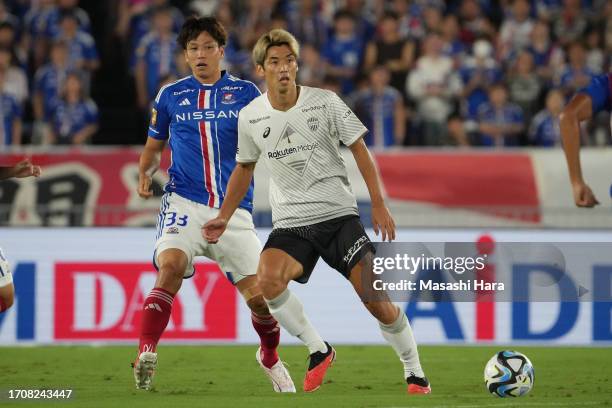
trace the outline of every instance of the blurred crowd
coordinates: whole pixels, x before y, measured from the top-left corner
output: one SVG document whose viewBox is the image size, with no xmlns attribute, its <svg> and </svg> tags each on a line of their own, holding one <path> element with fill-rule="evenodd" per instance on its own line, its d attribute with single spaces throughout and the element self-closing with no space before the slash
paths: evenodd
<svg viewBox="0 0 612 408">
<path fill-rule="evenodd" d="M 145 115 L 160 86 L 190 73 L 175 39 L 185 16 L 215 14 L 229 31 L 223 67 L 243 78 L 253 80 L 264 91 L 264 85 L 256 75 L 249 53 L 259 36 L 273 28 L 287 28 L 302 44 L 299 72 L 300 84 L 332 89 L 344 98 L 371 131 L 365 141 L 374 147 L 467 145 L 482 146 L 559 146 L 558 113 L 575 91 L 587 84 L 592 76 L 612 70 L 612 0 L 267 0 L 116 0 L 105 2 L 105 16 L 94 16 L 105 21 L 105 27 L 93 34 L 91 17 L 86 10 L 86 1 L 70 0 L 0 0 L 0 114 L 2 118 L 0 145 L 33 144 L 87 144 L 97 132 L 103 133 L 106 104 L 91 97 L 93 80 L 107 61 L 99 56 L 98 47 L 121 44 L 122 68 L 133 87 L 133 106 Z M 597 117 L 585 130 L 583 143 L 590 146 L 611 144 L 609 118 Z"/>
</svg>

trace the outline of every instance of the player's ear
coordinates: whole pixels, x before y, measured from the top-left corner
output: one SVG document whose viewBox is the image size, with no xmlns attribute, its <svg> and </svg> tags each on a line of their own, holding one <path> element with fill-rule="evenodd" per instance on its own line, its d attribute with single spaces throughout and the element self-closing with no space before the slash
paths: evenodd
<svg viewBox="0 0 612 408">
<path fill-rule="evenodd" d="M 221 59 L 222 57 L 223 59 L 224 55 L 225 48 L 222 46 L 219 47 Z"/>
</svg>

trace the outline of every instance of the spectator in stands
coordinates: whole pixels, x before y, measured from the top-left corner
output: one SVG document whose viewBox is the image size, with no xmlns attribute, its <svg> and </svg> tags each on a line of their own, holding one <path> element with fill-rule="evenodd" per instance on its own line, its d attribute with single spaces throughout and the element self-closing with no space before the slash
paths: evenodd
<svg viewBox="0 0 612 408">
<path fill-rule="evenodd" d="M 423 10 L 424 29 L 426 34 L 435 33 L 440 33 L 442 28 L 443 20 L 443 15 L 441 9 L 433 5 L 427 5 Z"/>
<path fill-rule="evenodd" d="M 554 78 L 558 76 L 563 65 L 564 58 L 564 53 L 561 47 L 557 46 L 551 39 L 549 25 L 541 20 L 535 23 L 530 39 L 530 43 L 527 49 L 533 56 L 537 74 L 547 84 L 551 84 Z"/>
<path fill-rule="evenodd" d="M 479 40 L 474 43 L 471 56 L 465 59 L 460 69 L 460 74 L 463 85 L 462 93 L 463 99 L 462 113 L 464 118 L 468 120 L 469 132 L 475 130 L 473 121 L 477 119 L 478 108 L 488 100 L 488 90 L 491 85 L 499 81 L 503 78 L 503 74 L 496 61 L 492 56 L 493 52 L 493 48 L 489 42 L 485 40 Z"/>
<path fill-rule="evenodd" d="M 460 26 L 461 28 L 460 37 L 463 43 L 470 45 L 479 38 L 495 38 L 496 33 L 495 29 L 491 22 L 482 11 L 481 5 L 478 0 L 462 0 L 460 8 Z"/>
<path fill-rule="evenodd" d="M 376 28 L 374 21 L 375 21 L 375 17 L 371 11 L 370 7 L 366 7 L 365 0 L 344 0 L 344 10 L 351 14 L 353 17 L 356 35 L 364 45 L 373 39 Z"/>
<path fill-rule="evenodd" d="M 15 29 L 10 23 L 6 22 L 0 24 L 0 47 L 2 47 L 10 49 L 18 64 L 23 66 L 24 60 L 23 55 L 20 54 L 19 50 L 16 46 L 17 42 Z"/>
<path fill-rule="evenodd" d="M 225 2 L 221 2 L 215 11 L 215 15 L 218 20 L 227 30 L 227 41 L 224 48 L 225 54 L 222 63 L 223 67 L 239 77 L 243 77 L 250 78 L 253 67 L 250 50 L 242 47 L 241 32 L 240 28 L 236 25 L 236 18 L 233 13 L 229 3 Z M 188 70 L 187 76 L 191 74 L 191 71 L 185 60 L 183 50 L 179 49 L 184 68 Z M 177 68 L 180 66 L 177 63 Z"/>
<path fill-rule="evenodd" d="M 364 69 L 368 72 L 372 70 L 375 66 L 384 65 L 391 74 L 390 85 L 401 93 L 403 92 L 405 85 L 407 74 L 413 63 L 414 59 L 415 47 L 413 42 L 399 36 L 399 19 L 396 13 L 389 11 L 383 15 L 380 21 L 378 29 L 378 35 L 376 39 L 368 44 L 366 50 L 364 64 Z"/>
<path fill-rule="evenodd" d="M 64 82 L 69 71 L 68 49 L 66 43 L 59 41 L 55 41 L 52 45 L 50 53 L 50 62 L 37 70 L 34 79 L 33 108 L 34 117 L 36 121 L 50 121 L 53 110 L 59 99 L 61 86 Z"/>
<path fill-rule="evenodd" d="M 22 111 L 14 96 L 4 91 L 4 89 L 6 82 L 5 73 L 0 70 L 0 115 L 2 120 L 0 122 L 0 146 L 16 146 L 21 144 L 22 128 Z"/>
<path fill-rule="evenodd" d="M 564 95 L 559 89 L 552 89 L 548 94 L 546 98 L 546 107 L 535 115 L 529 127 L 528 134 L 529 143 L 536 146 L 547 147 L 557 146 L 561 144 L 561 139 L 559 123 L 559 117 L 564 105 Z"/>
<path fill-rule="evenodd" d="M 461 90 L 461 82 L 459 78 L 454 72 L 452 59 L 442 54 L 442 48 L 443 44 L 441 38 L 438 34 L 429 34 L 426 38 L 423 45 L 423 55 L 417 60 L 415 69 L 409 75 L 406 86 L 407 93 L 416 103 L 418 117 L 421 123 L 421 133 L 426 145 L 439 145 L 446 144 L 446 121 L 454 109 L 455 98 Z"/>
<path fill-rule="evenodd" d="M 334 32 L 331 39 L 327 42 L 322 54 L 326 62 L 326 71 L 328 75 L 336 78 L 341 83 L 341 91 L 343 95 L 347 95 L 353 91 L 358 68 L 361 63 L 364 51 L 364 44 L 362 39 L 358 35 L 355 28 L 355 19 L 352 13 L 345 10 L 339 10 L 334 16 Z"/>
<path fill-rule="evenodd" d="M 581 0 L 563 0 L 563 7 L 558 18 L 555 18 L 553 22 L 553 31 L 556 38 L 560 41 L 561 45 L 566 45 L 579 40 L 584 34 L 588 26 L 588 21 L 584 13 L 581 9 Z"/>
<path fill-rule="evenodd" d="M 531 32 L 534 26 L 534 23 L 530 16 L 530 5 L 528 0 L 515 0 L 512 4 L 512 15 L 505 19 L 501 27 L 499 37 L 502 49 L 501 54 L 504 59 L 516 53 L 525 48 L 529 45 Z"/>
<path fill-rule="evenodd" d="M 79 31 L 83 31 L 91 35 L 91 24 L 89 16 L 86 11 L 78 6 L 79 0 L 56 0 L 56 7 L 51 9 L 46 18 L 46 36 L 49 38 L 56 38 L 59 34 L 61 30 L 61 19 L 64 14 L 68 13 L 74 15 L 77 21 L 78 29 Z"/>
<path fill-rule="evenodd" d="M 567 98 L 568 97 L 573 94 L 576 90 L 586 86 L 590 81 L 594 74 L 586 64 L 586 51 L 581 42 L 574 42 L 569 45 L 568 52 L 568 58 L 569 62 L 563 71 L 558 82 L 558 86 L 562 88 Z"/>
<path fill-rule="evenodd" d="M 300 65 L 298 73 L 299 81 L 302 84 L 306 86 L 317 87 L 321 87 L 326 74 L 325 69 L 325 65 L 322 60 L 321 56 L 316 48 L 311 45 L 307 44 L 301 46 L 300 53 Z"/>
<path fill-rule="evenodd" d="M 403 145 L 406 134 L 406 117 L 403 98 L 400 92 L 390 86 L 390 73 L 387 67 L 380 65 L 373 68 L 370 74 L 370 85 L 366 90 L 357 91 L 353 101 L 355 111 L 369 131 L 365 138 L 366 145 L 381 148 L 397 145 Z"/>
<path fill-rule="evenodd" d="M 90 142 L 92 137 L 98 131 L 98 109 L 95 103 L 92 99 L 85 95 L 82 78 L 78 72 L 70 72 L 67 77 L 62 88 L 62 95 L 55 108 L 52 117 L 52 124 L 49 139 L 50 143 L 63 145 L 68 144 L 80 145 Z"/>
<path fill-rule="evenodd" d="M 28 52 L 28 58 L 31 62 L 33 72 L 44 63 L 47 56 L 48 40 L 49 42 L 47 26 L 49 14 L 55 9 L 55 0 L 39 0 L 36 4 L 31 7 L 24 17 L 24 24 L 25 28 L 22 38 L 22 49 Z"/>
<path fill-rule="evenodd" d="M 295 9 L 289 16 L 289 24 L 290 30 L 300 42 L 303 46 L 307 44 L 312 46 L 316 49 L 321 49 L 325 44 L 327 40 L 329 28 L 325 20 L 319 11 L 320 0 L 302 0 L 297 2 Z"/>
<path fill-rule="evenodd" d="M 28 97 L 29 90 L 27 77 L 25 71 L 15 63 L 11 49 L 0 46 L 0 71 L 3 71 L 5 80 L 4 88 L 4 92 L 13 95 L 20 107 L 22 109 Z"/>
<path fill-rule="evenodd" d="M 596 75 L 600 74 L 604 72 L 604 67 L 606 64 L 603 43 L 603 39 L 601 33 L 598 29 L 591 29 L 586 35 L 586 42 L 587 47 L 586 64 L 593 74 Z"/>
<path fill-rule="evenodd" d="M 17 37 L 19 39 L 22 25 L 18 17 L 12 14 L 5 4 L 5 1 L 0 0 L 0 23 L 7 23 L 13 26 Z"/>
<path fill-rule="evenodd" d="M 154 99 L 159 89 L 158 85 L 161 77 L 171 74 L 176 73 L 175 58 L 175 53 L 177 49 L 176 36 L 172 30 L 172 17 L 170 9 L 166 7 L 161 7 L 156 9 L 152 16 L 153 20 L 153 31 L 146 35 L 141 41 L 136 51 L 136 69 L 135 74 L 138 105 L 142 110 L 148 110 L 149 102 Z"/>
<path fill-rule="evenodd" d="M 478 113 L 478 117 L 480 136 L 480 144 L 484 146 L 519 146 L 520 136 L 524 129 L 524 118 L 522 110 L 518 105 L 508 102 L 508 91 L 503 83 L 498 83 L 491 87 L 489 93 L 489 101 L 480 106 Z"/>
<path fill-rule="evenodd" d="M 508 78 L 508 83 L 510 96 L 510 100 L 520 106 L 525 116 L 526 123 L 528 123 L 533 115 L 538 111 L 538 104 L 543 88 L 542 82 L 535 72 L 532 54 L 527 51 L 523 51 L 519 53 L 514 66 Z"/>
<path fill-rule="evenodd" d="M 421 13 L 421 9 L 416 2 L 412 2 L 408 0 L 392 0 L 391 10 L 398 15 L 399 34 L 402 38 L 406 38 L 412 40 L 419 40 L 423 38 L 425 34 L 424 22 Z"/>
<path fill-rule="evenodd" d="M 70 11 L 66 11 L 60 17 L 60 25 L 58 33 L 55 39 L 66 43 L 69 51 L 69 66 L 74 69 L 84 70 L 90 73 L 97 69 L 100 64 L 94 39 L 90 34 L 79 30 L 79 22 L 77 16 Z"/>
<path fill-rule="evenodd" d="M 465 46 L 459 38 L 459 32 L 460 30 L 457 16 L 450 14 L 443 19 L 441 30 L 441 37 L 444 44 L 443 49 L 443 54 L 452 58 L 456 69 L 458 70 L 467 51 Z"/>
</svg>

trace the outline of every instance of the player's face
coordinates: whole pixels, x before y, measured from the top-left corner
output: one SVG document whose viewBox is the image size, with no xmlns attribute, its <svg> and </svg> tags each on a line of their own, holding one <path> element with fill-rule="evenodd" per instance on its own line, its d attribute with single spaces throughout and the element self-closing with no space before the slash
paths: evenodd
<svg viewBox="0 0 612 408">
<path fill-rule="evenodd" d="M 220 64 L 224 54 L 224 48 L 219 46 L 216 40 L 206 32 L 201 32 L 197 38 L 188 42 L 184 54 L 187 62 L 194 76 L 199 79 L 204 81 L 220 77 Z"/>
<path fill-rule="evenodd" d="M 296 87 L 296 77 L 298 68 L 296 56 L 287 45 L 271 46 L 267 52 L 263 68 L 258 65 L 258 71 L 265 79 L 268 89 L 275 90 L 281 93 L 285 93 L 292 87 Z"/>
</svg>

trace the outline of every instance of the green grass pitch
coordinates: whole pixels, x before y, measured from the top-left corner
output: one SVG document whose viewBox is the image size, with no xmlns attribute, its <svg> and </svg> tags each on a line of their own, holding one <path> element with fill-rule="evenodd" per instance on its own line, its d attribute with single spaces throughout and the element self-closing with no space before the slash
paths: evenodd
<svg viewBox="0 0 612 408">
<path fill-rule="evenodd" d="M 168 346 L 162 342 L 159 351 L 158 371 L 154 381 L 154 389 L 150 392 L 135 390 L 130 365 L 135 353 L 134 347 L 0 347 L 0 406 L 80 407 L 163 407 L 167 408 L 194 407 L 433 407 L 443 408 L 512 407 L 590 407 L 595 408 L 612 406 L 612 352 L 611 348 L 513 347 L 529 356 L 535 367 L 535 387 L 527 397 L 499 399 L 488 394 L 483 384 L 483 369 L 487 360 L 502 347 L 420 347 L 421 361 L 432 383 L 433 394 L 426 396 L 409 396 L 405 392 L 401 366 L 390 347 L 368 346 L 337 346 L 338 359 L 327 375 L 325 385 L 315 393 L 307 394 L 300 391 L 306 364 L 306 348 L 294 346 L 282 347 L 280 356 L 287 362 L 299 393 L 291 395 L 276 395 L 255 361 L 255 346 Z M 39 388 L 73 388 L 75 397 L 70 401 L 49 401 L 13 402 L 6 399 L 7 390 L 12 388 L 26 389 Z"/>
</svg>

